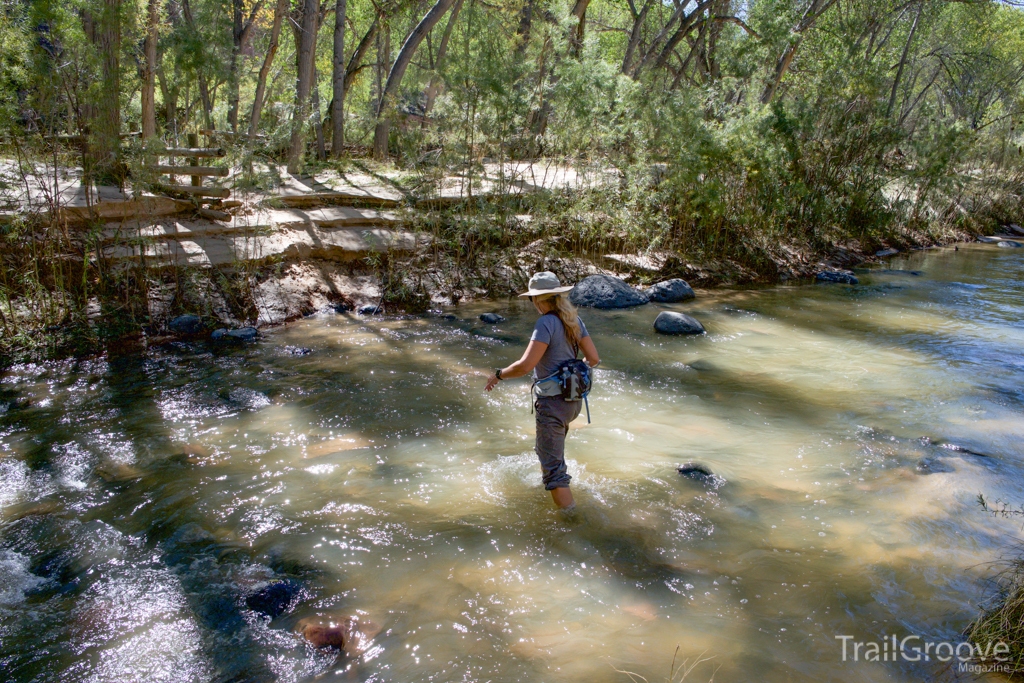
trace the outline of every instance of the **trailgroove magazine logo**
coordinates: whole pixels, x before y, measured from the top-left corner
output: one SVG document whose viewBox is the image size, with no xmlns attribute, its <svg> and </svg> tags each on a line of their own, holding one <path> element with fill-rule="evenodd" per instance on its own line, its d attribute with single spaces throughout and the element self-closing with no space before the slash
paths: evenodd
<svg viewBox="0 0 1024 683">
<path fill-rule="evenodd" d="M 894 634 L 879 641 L 857 641 L 853 635 L 838 635 L 834 638 L 842 642 L 842 661 L 889 662 L 928 662 L 935 661 L 947 663 L 956 660 L 960 672 L 978 673 L 995 672 L 1009 673 L 1012 667 L 1008 664 L 1010 648 L 1006 643 L 1001 641 L 982 643 L 938 641 L 928 641 L 917 635 L 908 635 L 900 639 Z"/>
</svg>

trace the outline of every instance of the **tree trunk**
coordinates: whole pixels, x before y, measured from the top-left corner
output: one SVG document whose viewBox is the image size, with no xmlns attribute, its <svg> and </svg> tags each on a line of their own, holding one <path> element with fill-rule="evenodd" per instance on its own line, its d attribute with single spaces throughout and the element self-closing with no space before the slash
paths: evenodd
<svg viewBox="0 0 1024 683">
<path fill-rule="evenodd" d="M 251 37 L 256 16 L 261 8 L 263 0 L 257 0 L 251 10 L 247 20 L 244 14 L 244 0 L 232 0 L 233 16 L 232 35 L 233 43 L 229 65 L 228 84 L 228 121 L 232 131 L 237 132 L 238 125 L 240 89 L 240 61 Z"/>
<path fill-rule="evenodd" d="M 803 33 L 814 25 L 816 19 L 834 4 L 836 0 L 813 0 L 792 32 L 797 35 L 789 43 L 777 61 L 774 74 L 761 96 L 762 105 L 770 103 L 777 91 L 783 78 L 787 72 L 803 39 Z"/>
<path fill-rule="evenodd" d="M 424 118 L 430 113 L 442 84 L 440 73 L 444 64 L 448 45 L 453 28 L 457 21 L 463 0 L 456 0 L 452 12 L 441 39 L 434 65 L 434 73 L 427 87 L 424 108 Z"/>
<path fill-rule="evenodd" d="M 374 21 L 358 45 L 349 60 L 345 73 L 344 88 L 345 92 L 349 91 L 355 80 L 356 76 L 363 67 L 361 63 L 369 49 L 373 43 L 379 29 L 380 23 L 380 15 Z"/>
<path fill-rule="evenodd" d="M 634 18 L 630 36 L 620 70 L 622 74 L 628 74 L 632 66 L 633 58 L 642 36 L 642 29 L 647 15 L 653 3 L 649 0 L 645 0 L 643 7 L 637 14 L 635 7 L 631 2 L 630 6 L 634 13 Z"/>
<path fill-rule="evenodd" d="M 311 118 L 316 141 L 317 159 L 321 161 L 326 160 L 326 150 L 320 108 L 318 81 L 318 75 L 314 59 L 311 95 Z"/>
<path fill-rule="evenodd" d="M 400 87 L 402 78 L 416 50 L 425 36 L 438 22 L 451 7 L 456 0 L 437 0 L 436 4 L 431 8 L 406 39 L 391 69 L 385 86 L 380 99 L 377 111 L 377 125 L 375 129 L 374 144 L 374 154 L 379 158 L 387 158 L 387 139 L 388 129 L 386 123 L 386 111 L 395 95 Z"/>
<path fill-rule="evenodd" d="M 319 13 L 319 0 L 304 0 L 299 23 L 299 48 L 297 52 L 297 68 L 296 95 L 287 165 L 289 173 L 297 173 L 301 168 L 304 149 L 304 131 L 309 112 L 309 106 L 312 83 L 316 36 Z"/>
<path fill-rule="evenodd" d="M 924 6 L 923 2 L 919 7 L 906 42 L 892 87 L 887 109 L 887 117 L 891 117 L 893 112 L 897 96 L 899 84 L 902 78 L 911 45 L 919 23 Z"/>
<path fill-rule="evenodd" d="M 573 56 L 578 57 L 582 48 L 585 26 L 586 11 L 589 4 L 590 0 L 576 0 L 570 14 L 577 18 L 577 24 L 570 36 L 570 40 L 571 52 Z"/>
<path fill-rule="evenodd" d="M 347 0 L 336 0 L 332 66 L 333 66 L 332 80 L 333 96 L 331 116 L 332 126 L 332 156 L 336 159 L 341 158 L 344 147 L 344 105 L 346 66 L 344 58 L 344 41 Z"/>
<path fill-rule="evenodd" d="M 376 44 L 377 61 L 376 70 L 376 92 L 375 97 L 376 101 L 375 114 L 377 114 L 377 123 L 375 124 L 373 144 L 373 154 L 375 159 L 386 159 L 388 154 L 389 126 L 389 119 L 380 117 L 379 113 L 382 107 L 385 78 L 385 74 L 389 71 L 390 55 L 390 26 L 386 25 L 382 36 L 378 34 Z"/>
<path fill-rule="evenodd" d="M 289 0 L 278 0 L 275 8 L 269 47 L 259 73 L 251 114 L 249 128 L 249 135 L 252 139 L 258 131 L 266 87 L 266 82 L 275 56 L 278 48 L 279 38 L 284 17 L 287 11 Z"/>
<path fill-rule="evenodd" d="M 120 183 L 123 176 L 120 160 L 120 108 L 119 104 L 120 88 L 120 66 L 119 61 L 121 37 L 120 14 L 121 5 L 120 0 L 104 0 L 97 15 L 83 13 L 83 23 L 86 34 L 101 56 L 100 86 L 97 97 L 90 103 L 89 136 L 87 159 L 92 174 L 98 183 Z"/>
<path fill-rule="evenodd" d="M 144 44 L 145 63 L 143 78 L 141 98 L 142 102 L 142 139 L 147 142 L 156 137 L 155 78 L 157 67 L 157 49 L 159 14 L 159 0 L 148 0 L 147 32 Z"/>
</svg>

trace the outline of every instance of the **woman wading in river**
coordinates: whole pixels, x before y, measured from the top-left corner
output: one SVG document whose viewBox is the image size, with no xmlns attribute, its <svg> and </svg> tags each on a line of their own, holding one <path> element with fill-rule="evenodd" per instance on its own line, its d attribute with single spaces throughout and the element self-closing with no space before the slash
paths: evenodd
<svg viewBox="0 0 1024 683">
<path fill-rule="evenodd" d="M 575 308 L 564 294 L 574 287 L 561 285 L 556 275 L 550 272 L 539 272 L 530 278 L 528 291 L 519 296 L 531 299 L 540 316 L 536 323 L 529 343 L 521 359 L 504 368 L 497 369 L 485 385 L 488 392 L 500 381 L 521 377 L 533 371 L 535 380 L 536 443 L 535 448 L 541 464 L 543 482 L 558 508 L 571 509 L 574 505 L 564 455 L 564 444 L 570 423 L 580 415 L 583 400 L 565 400 L 560 382 L 551 379 L 559 365 L 576 358 L 581 350 L 590 368 L 596 367 L 600 362 L 597 350 Z"/>
</svg>

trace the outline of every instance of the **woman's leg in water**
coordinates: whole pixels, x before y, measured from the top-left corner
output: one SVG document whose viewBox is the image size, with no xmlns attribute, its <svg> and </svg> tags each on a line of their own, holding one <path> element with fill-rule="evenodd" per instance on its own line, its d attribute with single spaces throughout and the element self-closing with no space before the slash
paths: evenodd
<svg viewBox="0 0 1024 683">
<path fill-rule="evenodd" d="M 570 422 L 579 415 L 581 407 L 580 402 L 566 402 L 560 397 L 541 397 L 536 400 L 536 451 L 542 467 L 542 478 L 546 489 L 550 491 L 555 505 L 563 509 L 575 503 L 569 486 L 571 478 L 567 471 L 564 458 L 564 445 Z"/>
</svg>

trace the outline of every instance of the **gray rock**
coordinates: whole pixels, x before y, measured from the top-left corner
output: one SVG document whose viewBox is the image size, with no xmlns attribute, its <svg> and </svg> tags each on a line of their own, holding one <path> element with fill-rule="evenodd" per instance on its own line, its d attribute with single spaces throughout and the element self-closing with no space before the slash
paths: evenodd
<svg viewBox="0 0 1024 683">
<path fill-rule="evenodd" d="M 858 284 L 859 280 L 851 273 L 847 271 L 819 271 L 815 276 L 818 282 L 830 283 L 853 284 Z"/>
<path fill-rule="evenodd" d="M 199 316 L 187 314 L 172 319 L 168 324 L 168 328 L 173 332 L 178 334 L 189 335 L 200 334 L 203 330 L 204 326 Z"/>
<path fill-rule="evenodd" d="M 383 306 L 379 306 L 375 304 L 368 304 L 359 307 L 356 312 L 360 315 L 372 315 L 383 314 L 384 310 Z"/>
<path fill-rule="evenodd" d="M 661 334 L 679 335 L 702 334 L 705 332 L 703 325 L 693 317 L 680 313 L 667 311 L 663 311 L 657 317 L 654 323 L 654 329 Z"/>
<path fill-rule="evenodd" d="M 1010 241 L 1002 241 L 998 242 L 997 246 L 1003 248 L 1019 248 L 1023 246 L 1019 243 L 1014 241 Z"/>
<path fill-rule="evenodd" d="M 246 342 L 255 340 L 258 336 L 258 331 L 253 327 L 245 327 L 243 328 L 230 330 L 223 328 L 215 330 L 211 335 L 212 340 L 225 341 L 231 341 Z"/>
<path fill-rule="evenodd" d="M 479 319 L 484 322 L 490 324 L 496 324 L 505 321 L 504 317 L 496 313 L 489 312 L 483 314 L 479 316 Z"/>
<path fill-rule="evenodd" d="M 1024 236 L 1024 228 L 1016 224 L 1010 224 L 1005 227 L 1013 233 L 1019 235 Z"/>
<path fill-rule="evenodd" d="M 894 255 L 899 253 L 899 250 L 892 248 L 885 248 L 887 249 L 880 250 L 876 252 L 876 257 L 885 257 Z"/>
<path fill-rule="evenodd" d="M 671 303 L 689 300 L 695 298 L 695 293 L 688 283 L 684 280 L 676 278 L 657 283 L 645 291 L 651 301 L 662 303 Z"/>
<path fill-rule="evenodd" d="M 631 287 L 622 280 L 613 276 L 602 274 L 590 275 L 574 287 L 570 294 L 570 299 L 575 306 L 591 307 L 603 309 L 625 308 L 646 304 L 650 301 L 646 294 Z"/>
</svg>

